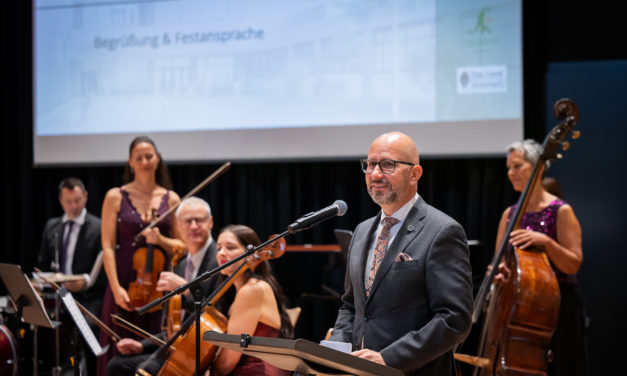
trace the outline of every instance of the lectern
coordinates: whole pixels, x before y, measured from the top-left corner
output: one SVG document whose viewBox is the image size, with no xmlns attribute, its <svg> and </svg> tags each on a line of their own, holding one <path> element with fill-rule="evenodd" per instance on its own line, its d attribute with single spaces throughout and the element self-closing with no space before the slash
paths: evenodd
<svg viewBox="0 0 627 376">
<path fill-rule="evenodd" d="M 245 334 L 240 336 L 209 331 L 204 333 L 203 339 L 217 346 L 240 352 L 244 354 L 258 358 L 281 369 L 296 371 L 308 374 L 335 376 L 343 375 L 378 376 L 404 376 L 403 372 L 395 368 L 385 366 L 332 349 L 317 344 L 303 339 L 292 340 L 249 336 Z"/>
</svg>

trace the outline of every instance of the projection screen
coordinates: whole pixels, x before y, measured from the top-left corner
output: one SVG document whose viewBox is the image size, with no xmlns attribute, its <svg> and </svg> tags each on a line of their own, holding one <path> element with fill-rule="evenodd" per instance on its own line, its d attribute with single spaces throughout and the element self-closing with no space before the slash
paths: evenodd
<svg viewBox="0 0 627 376">
<path fill-rule="evenodd" d="M 522 43 L 521 0 L 500 1 L 426 0 L 263 0 L 136 0 L 33 0 L 34 94 L 34 164 L 87 164 L 116 163 L 126 160 L 129 142 L 137 135 L 151 135 L 167 161 L 290 160 L 344 159 L 363 156 L 374 137 L 391 129 L 403 131 L 414 137 L 422 155 L 453 156 L 503 154 L 505 145 L 522 137 Z"/>
</svg>

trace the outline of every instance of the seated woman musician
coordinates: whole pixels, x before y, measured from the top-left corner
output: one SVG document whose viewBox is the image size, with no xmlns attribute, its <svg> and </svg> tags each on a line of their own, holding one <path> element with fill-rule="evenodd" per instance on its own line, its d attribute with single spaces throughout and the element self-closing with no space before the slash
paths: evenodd
<svg viewBox="0 0 627 376">
<path fill-rule="evenodd" d="M 521 221 L 521 227 L 512 231 L 509 235 L 509 241 L 512 246 L 523 249 L 537 248 L 546 252 L 559 284 L 561 297 L 558 324 L 552 339 L 551 348 L 555 359 L 549 364 L 548 375 L 578 375 L 585 372 L 584 316 L 583 305 L 577 284 L 576 275 L 583 261 L 581 227 L 571 206 L 555 195 L 548 192 L 539 179 L 529 193 L 528 203 Z M 507 167 L 507 175 L 515 191 L 523 192 L 535 165 L 542 153 L 542 146 L 533 140 L 527 140 L 512 143 L 508 148 Z M 508 224 L 517 209 L 515 204 L 505 210 L 500 220 L 497 237 L 497 246 L 501 243 Z M 502 279 L 508 276 L 509 270 L 501 263 L 497 279 Z"/>
<path fill-rule="evenodd" d="M 280 286 L 273 275 L 269 263 L 265 260 L 253 271 L 248 270 L 234 281 L 236 292 L 235 298 L 229 309 L 227 334 L 241 334 L 246 333 L 256 336 L 286 338 L 291 338 L 293 334 L 293 328 L 286 310 L 285 297 Z M 218 354 L 210 372 L 211 376 L 220 375 L 288 375 L 289 371 L 283 371 L 256 358 L 222 348 Z M 222 229 L 217 239 L 217 262 L 222 265 L 245 252 L 248 245 L 258 246 L 261 242 L 255 231 L 245 225 L 230 225 Z M 224 277 L 232 275 L 236 270 L 242 261 L 223 269 L 221 273 Z"/>
</svg>

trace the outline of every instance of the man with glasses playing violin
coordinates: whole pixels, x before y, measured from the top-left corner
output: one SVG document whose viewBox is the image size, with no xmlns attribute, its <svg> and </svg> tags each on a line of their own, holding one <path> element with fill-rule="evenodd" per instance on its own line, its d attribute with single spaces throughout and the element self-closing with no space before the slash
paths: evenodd
<svg viewBox="0 0 627 376">
<path fill-rule="evenodd" d="M 168 292 L 189 281 L 206 271 L 211 270 L 217 267 L 216 254 L 216 245 L 211 236 L 211 232 L 213 225 L 213 219 L 210 208 L 207 202 L 197 197 L 190 197 L 181 202 L 175 214 L 179 231 L 187 251 L 187 256 L 178 263 L 173 272 L 161 272 L 157 287 L 158 291 Z M 157 349 L 157 345 L 147 339 L 139 341 L 129 338 L 122 338 L 116 345 L 122 356 L 115 357 L 107 364 L 107 375 L 135 375 L 136 367 L 142 362 L 148 359 L 152 353 Z M 182 297 L 182 316 L 193 313 L 193 298 L 187 290 Z M 216 277 L 202 285 L 203 295 L 208 295 L 215 287 Z M 162 332 L 156 336 L 163 339 L 166 333 Z M 147 233 L 147 241 L 148 237 L 153 235 Z"/>
<path fill-rule="evenodd" d="M 463 228 L 450 217 L 426 203 L 417 192 L 418 181 L 423 173 L 417 149 L 411 137 L 399 132 L 382 134 L 371 145 L 367 158 L 361 161 L 368 192 L 373 200 L 382 210 L 378 215 L 359 224 L 355 229 L 348 253 L 343 301 L 330 340 L 352 343 L 355 356 L 400 369 L 409 375 L 455 375 L 453 347 L 465 337 L 470 328 L 472 304 L 471 271 L 466 237 Z"/>
</svg>

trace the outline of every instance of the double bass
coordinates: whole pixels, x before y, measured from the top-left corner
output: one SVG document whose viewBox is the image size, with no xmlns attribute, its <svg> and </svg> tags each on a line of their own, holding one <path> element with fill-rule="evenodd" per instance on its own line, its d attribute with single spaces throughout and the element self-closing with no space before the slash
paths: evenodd
<svg viewBox="0 0 627 376">
<path fill-rule="evenodd" d="M 578 110 L 574 102 L 567 99 L 560 99 L 554 105 L 554 116 L 562 121 L 551 130 L 543 142 L 543 152 L 536 164 L 523 192 L 520 197 L 515 211 L 508 224 L 498 249 L 491 263 L 491 270 L 484 280 L 475 299 L 472 317 L 473 325 L 477 324 L 482 316 L 477 356 L 455 353 L 455 359 L 476 366 L 472 375 L 546 375 L 548 362 L 553 358 L 550 348 L 551 339 L 557 325 L 560 302 L 560 292 L 558 282 L 545 252 L 537 249 L 524 249 L 514 248 L 509 245 L 509 234 L 519 227 L 528 202 L 531 190 L 540 183 L 548 162 L 562 157 L 558 152 L 560 145 L 565 151 L 570 145 L 565 139 L 572 131 L 578 119 Z M 502 261 L 510 271 L 510 275 L 501 282 L 495 282 L 495 277 Z M 579 131 L 574 131 L 573 139 L 579 138 Z"/>
<path fill-rule="evenodd" d="M 280 238 L 250 256 L 238 267 L 236 271 L 223 282 L 212 294 L 207 300 L 207 307 L 204 308 L 200 318 L 200 332 L 213 331 L 224 333 L 227 327 L 227 318 L 215 308 L 215 305 L 231 287 L 236 279 L 248 270 L 254 271 L 258 265 L 264 261 L 280 257 L 284 254 L 286 246 L 285 240 Z M 189 315 L 178 334 L 169 339 L 167 343 L 154 356 L 161 356 L 166 349 L 171 351 L 166 361 L 159 371 L 158 376 L 190 376 L 195 374 L 196 346 L 196 327 L 194 315 Z M 200 341 L 200 370 L 207 370 L 217 350 L 216 346 L 204 341 Z"/>
</svg>

